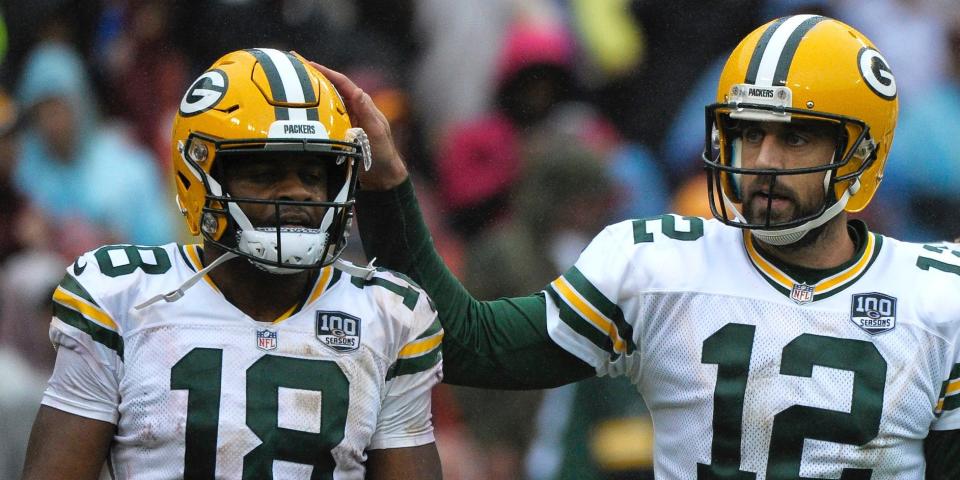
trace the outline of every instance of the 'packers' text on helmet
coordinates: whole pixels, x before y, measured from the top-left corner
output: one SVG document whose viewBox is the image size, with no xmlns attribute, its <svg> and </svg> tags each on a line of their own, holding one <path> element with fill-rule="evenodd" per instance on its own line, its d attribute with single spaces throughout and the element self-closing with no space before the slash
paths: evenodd
<svg viewBox="0 0 960 480">
<path fill-rule="evenodd" d="M 191 85 L 181 101 L 174 123 L 172 153 L 178 193 L 177 200 L 190 231 L 234 254 L 246 257 L 265 270 L 275 273 L 291 273 L 334 263 L 346 245 L 360 164 L 369 169 L 369 145 L 362 129 L 352 127 L 342 100 L 327 78 L 296 54 L 270 49 L 250 49 L 229 53 L 218 60 Z M 281 162 L 294 157 L 325 163 L 328 177 L 328 198 L 323 201 L 271 200 L 236 197 L 224 190 L 222 172 L 235 159 L 252 157 Z M 320 225 L 294 227 L 279 225 L 281 208 L 324 208 Z M 250 204 L 272 205 L 276 213 L 274 225 L 253 225 L 241 207 Z"/>
<path fill-rule="evenodd" d="M 759 239 L 769 244 L 784 245 L 796 242 L 811 230 L 825 223 L 842 211 L 857 212 L 866 207 L 876 192 L 893 139 L 898 110 L 897 86 L 889 65 L 870 40 L 853 28 L 836 20 L 814 15 L 796 15 L 771 21 L 749 34 L 732 52 L 722 72 L 717 91 L 717 103 L 706 107 L 706 140 L 704 156 L 708 177 L 710 204 L 714 216 L 726 224 L 748 229 Z M 806 168 L 762 169 L 743 168 L 740 156 L 740 141 L 737 125 L 740 121 L 787 122 L 799 121 L 829 122 L 837 133 L 837 147 L 832 161 L 826 165 Z M 786 221 L 771 222 L 769 210 L 765 221 L 748 221 L 741 210 L 740 181 L 744 174 L 772 177 L 771 189 L 779 176 L 806 174 L 824 171 L 825 200 L 819 211 Z"/>
</svg>

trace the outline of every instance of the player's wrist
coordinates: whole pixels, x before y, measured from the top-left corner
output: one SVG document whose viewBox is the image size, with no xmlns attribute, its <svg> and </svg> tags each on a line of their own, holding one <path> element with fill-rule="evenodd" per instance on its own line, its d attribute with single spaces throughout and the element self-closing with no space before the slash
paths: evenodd
<svg viewBox="0 0 960 480">
<path fill-rule="evenodd" d="M 360 182 L 362 189 L 369 191 L 383 191 L 390 190 L 395 188 L 407 180 L 409 174 L 405 164 L 400 158 L 385 165 L 375 165 L 372 171 L 362 173 L 360 177 Z"/>
</svg>

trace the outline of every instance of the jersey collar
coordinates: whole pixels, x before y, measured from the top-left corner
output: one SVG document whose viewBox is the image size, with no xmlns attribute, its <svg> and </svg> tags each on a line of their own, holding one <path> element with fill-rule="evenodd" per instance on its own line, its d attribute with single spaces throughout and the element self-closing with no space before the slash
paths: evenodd
<svg viewBox="0 0 960 480">
<path fill-rule="evenodd" d="M 271 323 L 278 323 L 284 321 L 299 312 L 306 306 L 314 302 L 338 280 L 341 272 L 337 270 L 331 265 L 321 269 L 316 281 L 307 294 L 303 299 L 292 306 Z M 180 245 L 180 253 L 186 264 L 195 272 L 203 268 L 202 259 L 202 248 L 200 244 Z M 215 292 L 222 294 L 208 274 L 202 278 Z"/>
<path fill-rule="evenodd" d="M 843 290 L 857 281 L 871 266 L 879 254 L 882 244 L 882 236 L 869 232 L 865 223 L 858 220 L 852 220 L 847 224 L 856 243 L 857 250 L 850 260 L 836 267 L 828 269 L 812 269 L 789 264 L 773 257 L 765 253 L 755 245 L 756 240 L 746 231 L 744 235 L 744 245 L 749 258 L 754 267 L 766 281 L 778 291 L 799 304 L 803 304 L 827 298 Z"/>
</svg>

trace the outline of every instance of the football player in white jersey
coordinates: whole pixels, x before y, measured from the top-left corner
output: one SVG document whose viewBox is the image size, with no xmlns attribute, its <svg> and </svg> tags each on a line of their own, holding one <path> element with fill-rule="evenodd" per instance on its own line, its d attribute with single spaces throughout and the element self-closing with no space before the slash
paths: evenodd
<svg viewBox="0 0 960 480">
<path fill-rule="evenodd" d="M 371 137 L 376 164 L 367 181 L 381 191 L 363 191 L 357 201 L 366 253 L 414 277 L 434 298 L 447 335 L 444 344 L 446 382 L 497 388 L 539 388 L 572 382 L 590 375 L 625 375 L 633 381 L 650 410 L 655 427 L 655 474 L 660 479 L 960 479 L 960 252 L 938 245 L 909 244 L 869 231 L 864 223 L 846 217 L 866 207 L 878 188 L 893 138 L 898 109 L 897 86 L 891 67 L 868 39 L 848 25 L 822 16 L 800 15 L 773 20 L 746 36 L 729 57 L 718 85 L 717 103 L 706 108 L 705 155 L 714 220 L 667 215 L 608 226 L 584 251 L 573 267 L 538 294 L 479 303 L 460 287 L 434 251 L 401 160 L 391 153 L 388 134 Z M 327 73 L 368 131 L 389 131 L 368 98 L 344 76 Z"/>
<path fill-rule="evenodd" d="M 338 92 L 325 77 L 296 54 L 270 49 L 250 49 L 226 54 L 198 78 L 184 95 L 174 122 L 172 154 L 179 205 L 193 234 L 203 236 L 203 245 L 112 245 L 87 253 L 70 266 L 55 293 L 51 338 L 59 353 L 30 441 L 24 479 L 94 479 L 104 467 L 111 479 L 396 479 L 441 477 L 430 412 L 430 390 L 441 378 L 440 346 L 443 333 L 429 298 L 404 276 L 340 260 L 350 225 L 359 171 L 371 165 L 366 133 L 352 126 Z"/>
</svg>

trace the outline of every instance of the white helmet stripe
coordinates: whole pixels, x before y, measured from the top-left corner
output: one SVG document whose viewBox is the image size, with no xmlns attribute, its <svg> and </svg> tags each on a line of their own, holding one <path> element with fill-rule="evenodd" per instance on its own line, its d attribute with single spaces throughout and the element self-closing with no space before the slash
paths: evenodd
<svg viewBox="0 0 960 480">
<path fill-rule="evenodd" d="M 759 65 L 754 84 L 760 86 L 774 86 L 774 81 L 777 80 L 778 66 L 784 61 L 788 67 L 796 50 L 796 45 L 800 39 L 796 36 L 801 36 L 810 28 L 802 29 L 798 28 L 808 20 L 815 18 L 823 19 L 814 15 L 798 15 L 787 18 L 782 24 L 771 28 L 776 28 L 765 47 Z M 782 58 L 786 52 L 790 58 Z M 792 44 L 794 48 L 785 48 Z"/>
<path fill-rule="evenodd" d="M 274 49 L 261 48 L 257 50 L 266 55 L 273 64 L 280 78 L 280 86 L 283 90 L 286 101 L 292 103 L 305 103 L 305 93 L 299 77 L 289 57 L 284 53 Z M 300 108 L 289 108 L 289 120 L 296 121 L 307 121 L 306 109 Z"/>
</svg>

